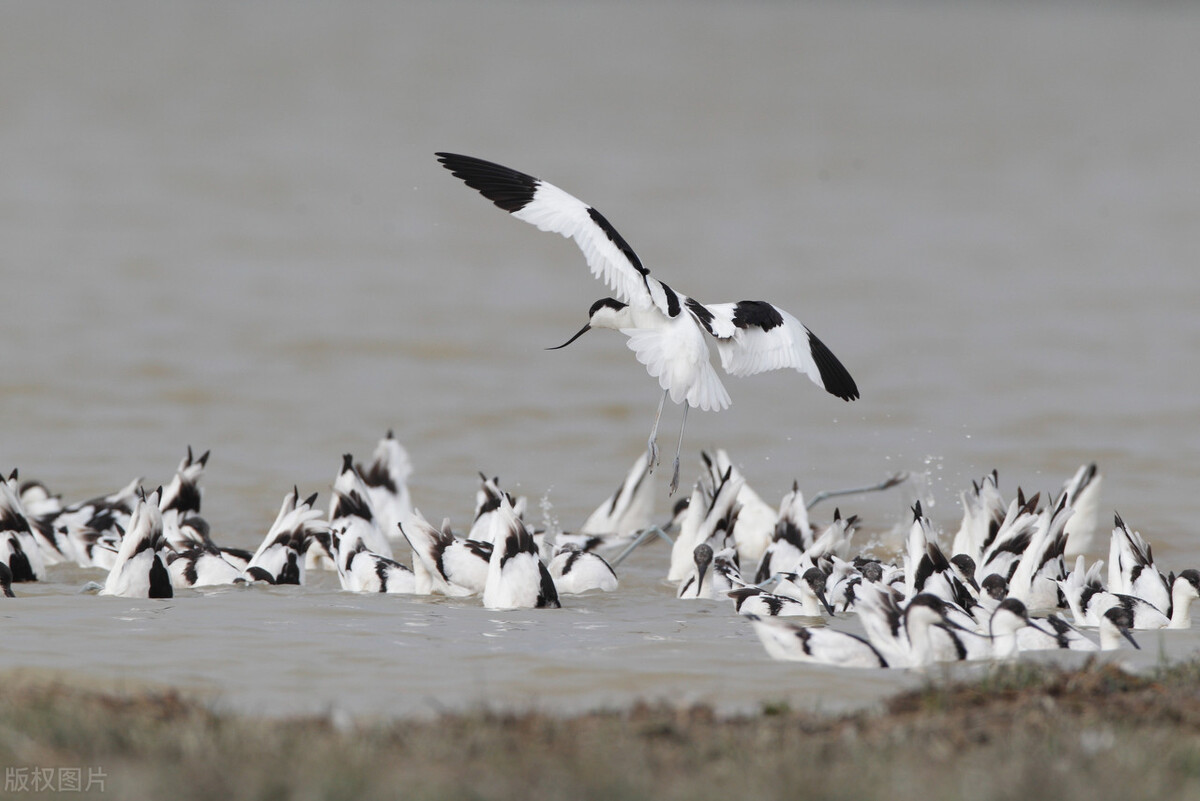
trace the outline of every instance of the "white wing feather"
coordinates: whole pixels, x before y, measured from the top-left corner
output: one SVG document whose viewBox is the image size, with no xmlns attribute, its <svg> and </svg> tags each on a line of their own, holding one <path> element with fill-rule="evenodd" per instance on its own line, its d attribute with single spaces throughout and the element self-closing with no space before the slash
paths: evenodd
<svg viewBox="0 0 1200 801">
<path fill-rule="evenodd" d="M 808 375 L 816 381 L 820 382 L 820 373 L 808 347 L 809 330 L 789 313 L 772 305 L 783 319 L 783 324 L 767 330 L 755 326 L 739 327 L 732 324 L 736 303 L 705 304 L 714 315 L 713 328 L 723 369 L 732 376 L 746 376 L 777 369 L 794 368 Z"/>
<path fill-rule="evenodd" d="M 543 231 L 552 232 L 573 239 L 582 252 L 593 276 L 603 281 L 616 295 L 618 300 L 640 307 L 647 307 L 651 302 L 642 274 L 600 225 L 594 220 L 587 204 L 555 186 L 539 179 L 533 199 L 523 208 L 511 215 L 532 224 Z"/>
</svg>

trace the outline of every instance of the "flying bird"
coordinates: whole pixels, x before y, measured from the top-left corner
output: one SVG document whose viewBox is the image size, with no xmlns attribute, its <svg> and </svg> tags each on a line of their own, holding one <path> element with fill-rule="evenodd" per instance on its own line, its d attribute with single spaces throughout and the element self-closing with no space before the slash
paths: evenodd
<svg viewBox="0 0 1200 801">
<path fill-rule="evenodd" d="M 648 443 L 649 465 L 658 463 L 657 430 L 667 396 L 684 407 L 669 493 L 678 488 L 679 455 L 689 407 L 718 411 L 730 406 L 730 398 L 711 363 L 705 333 L 715 340 L 722 368 L 728 375 L 745 376 L 776 369 L 795 368 L 831 394 L 848 401 L 859 398 L 857 384 L 834 354 L 794 316 L 767 301 L 744 300 L 732 303 L 704 304 L 682 294 L 652 276 L 625 240 L 599 211 L 548 182 L 494 163 L 468 156 L 442 152 L 435 155 L 444 167 L 506 212 L 541 229 L 575 239 L 593 275 L 603 280 L 616 296 L 599 299 L 591 306 L 585 326 L 559 348 L 565 347 L 593 328 L 616 329 L 627 337 L 627 345 L 663 390 Z"/>
</svg>

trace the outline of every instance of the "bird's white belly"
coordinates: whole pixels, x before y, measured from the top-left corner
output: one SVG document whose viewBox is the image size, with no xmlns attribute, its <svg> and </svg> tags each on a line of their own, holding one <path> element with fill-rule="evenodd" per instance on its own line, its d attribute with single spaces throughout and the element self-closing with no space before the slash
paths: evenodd
<svg viewBox="0 0 1200 801">
<path fill-rule="evenodd" d="M 661 387 L 669 393 L 673 402 L 682 403 L 686 400 L 688 404 L 706 410 L 719 410 L 729 406 L 729 397 L 710 363 L 708 347 L 701 330 L 690 316 L 681 315 L 673 319 L 660 316 L 653 327 L 619 329 L 628 337 L 627 345 L 646 368 L 650 375 L 657 378 Z"/>
</svg>

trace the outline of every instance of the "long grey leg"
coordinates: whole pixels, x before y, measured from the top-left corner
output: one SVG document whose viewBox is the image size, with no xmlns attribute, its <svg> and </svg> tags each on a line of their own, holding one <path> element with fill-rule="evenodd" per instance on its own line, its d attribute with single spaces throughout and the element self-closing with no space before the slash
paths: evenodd
<svg viewBox="0 0 1200 801">
<path fill-rule="evenodd" d="M 686 422 L 687 414 L 690 405 L 686 401 L 683 405 L 683 420 L 681 424 L 676 453 L 674 461 L 673 475 L 669 490 L 669 495 L 673 495 L 676 491 L 678 487 L 680 468 L 680 454 Z"/>
<path fill-rule="evenodd" d="M 652 429 L 648 441 L 648 472 L 652 472 L 654 467 L 659 463 L 658 450 L 656 442 L 658 428 L 661 416 L 668 393 L 665 389 L 660 401 Z"/>
</svg>

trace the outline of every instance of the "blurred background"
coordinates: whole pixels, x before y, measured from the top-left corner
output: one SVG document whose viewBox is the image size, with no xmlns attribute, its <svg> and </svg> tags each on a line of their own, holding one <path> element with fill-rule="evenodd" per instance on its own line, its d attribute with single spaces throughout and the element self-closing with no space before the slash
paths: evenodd
<svg viewBox="0 0 1200 801">
<path fill-rule="evenodd" d="M 1141 530 L 1173 568 L 1200 560 L 1196 537 L 1200 334 L 1200 9 L 1190 3 L 1110 4 L 462 2 L 398 3 L 4 3 L 0 26 L 0 469 L 43 480 L 70 500 L 112 491 L 141 474 L 151 486 L 167 481 L 188 445 L 210 450 L 204 511 L 219 542 L 257 543 L 290 486 L 325 497 L 345 451 L 361 458 L 392 428 L 414 461 L 413 497 L 426 516 L 466 525 L 480 469 L 545 506 L 569 530 L 613 489 L 645 445 L 659 390 L 615 334 L 595 333 L 563 351 L 545 352 L 582 326 L 590 303 L 608 294 L 571 243 L 509 218 L 442 170 L 432 154 L 440 149 L 476 155 L 543 177 L 601 209 L 658 277 L 703 302 L 766 298 L 799 316 L 856 376 L 863 399 L 846 405 L 793 373 L 727 380 L 732 408 L 689 417 L 683 481 L 697 473 L 699 448 L 724 447 L 772 505 L 796 479 L 807 492 L 866 483 L 903 469 L 918 474 L 910 491 L 846 504 L 879 530 L 899 522 L 916 494 L 946 528 L 957 526 L 959 491 L 995 467 L 1004 492 L 1054 490 L 1082 463 L 1096 460 L 1105 476 L 1104 504 Z M 670 458 L 679 408 L 665 414 L 660 442 Z"/>
</svg>

